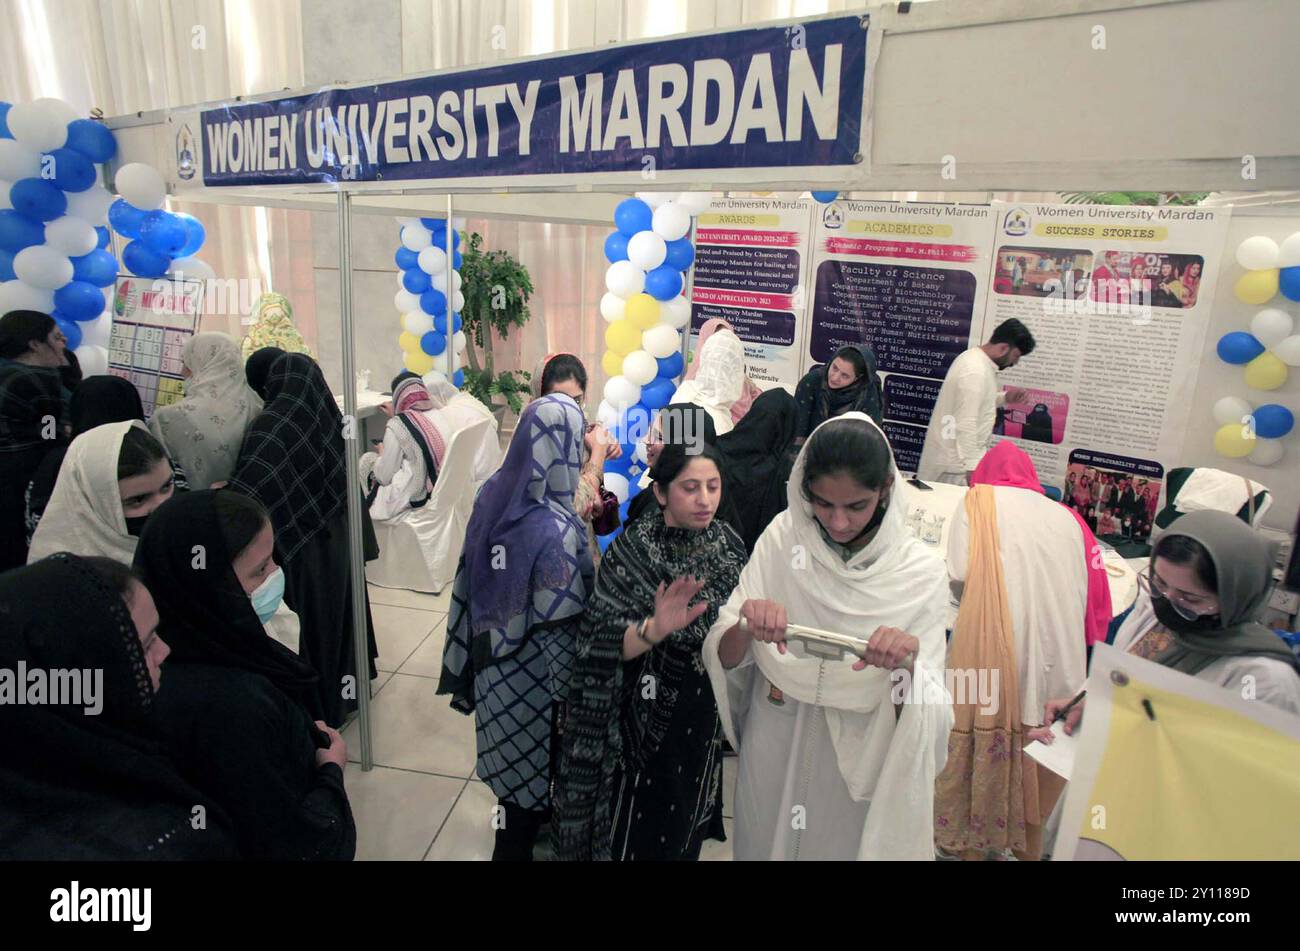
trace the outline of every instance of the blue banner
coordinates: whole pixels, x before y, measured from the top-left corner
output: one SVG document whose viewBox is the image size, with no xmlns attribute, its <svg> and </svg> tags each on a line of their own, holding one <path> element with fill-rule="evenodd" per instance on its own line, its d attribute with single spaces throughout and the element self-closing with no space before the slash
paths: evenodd
<svg viewBox="0 0 1300 951">
<path fill-rule="evenodd" d="M 648 171 L 852 166 L 862 146 L 867 31 L 864 18 L 853 16 L 775 27 L 617 46 L 608 49 L 209 110 L 201 115 L 202 182 L 209 186 L 292 184 L 623 172 L 649 176 Z"/>
</svg>

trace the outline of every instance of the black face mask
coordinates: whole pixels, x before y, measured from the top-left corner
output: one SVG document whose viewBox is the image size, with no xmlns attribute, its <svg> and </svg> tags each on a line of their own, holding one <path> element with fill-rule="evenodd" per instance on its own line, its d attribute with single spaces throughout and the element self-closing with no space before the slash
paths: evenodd
<svg viewBox="0 0 1300 951">
<path fill-rule="evenodd" d="M 846 547 L 850 547 L 874 530 L 879 527 L 888 511 L 890 500 L 889 498 L 882 498 L 879 502 L 873 515 L 866 525 L 853 539 L 846 543 Z"/>
<path fill-rule="evenodd" d="M 145 524 L 150 515 L 143 515 L 145 516 L 124 517 L 127 532 L 130 536 L 138 538 Z"/>
<path fill-rule="evenodd" d="M 1171 631 L 1182 633 L 1194 633 L 1218 630 L 1222 628 L 1221 616 L 1217 614 L 1202 615 L 1194 620 L 1188 620 L 1177 612 L 1170 601 L 1156 592 L 1152 592 L 1151 599 L 1154 612 L 1161 624 Z"/>
</svg>

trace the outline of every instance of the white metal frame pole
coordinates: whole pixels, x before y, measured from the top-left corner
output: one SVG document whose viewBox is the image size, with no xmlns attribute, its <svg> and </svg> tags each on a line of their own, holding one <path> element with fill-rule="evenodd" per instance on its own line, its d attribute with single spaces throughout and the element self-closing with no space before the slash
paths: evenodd
<svg viewBox="0 0 1300 951">
<path fill-rule="evenodd" d="M 342 367 L 345 422 L 353 437 L 344 440 L 346 461 L 348 529 L 350 563 L 358 724 L 361 741 L 361 766 L 363 771 L 372 770 L 373 762 L 370 722 L 370 662 L 362 516 L 357 442 L 361 438 L 359 431 L 351 269 L 351 195 L 345 190 L 339 190 L 338 198 L 340 293 Z"/>
<path fill-rule="evenodd" d="M 453 202 L 453 195 L 448 191 L 446 209 L 446 255 L 447 259 L 446 294 L 446 339 L 445 350 L 448 382 L 454 386 L 454 363 L 455 359 L 454 346 L 453 298 L 454 294 L 453 275 L 454 268 Z"/>
</svg>

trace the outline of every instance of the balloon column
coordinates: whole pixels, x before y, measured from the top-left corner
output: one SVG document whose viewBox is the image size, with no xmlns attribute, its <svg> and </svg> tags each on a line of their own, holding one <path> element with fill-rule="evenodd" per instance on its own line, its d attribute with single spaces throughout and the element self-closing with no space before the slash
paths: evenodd
<svg viewBox="0 0 1300 951">
<path fill-rule="evenodd" d="M 1220 338 L 1216 348 L 1219 358 L 1228 363 L 1244 366 L 1244 380 L 1250 388 L 1268 391 L 1282 387 L 1288 376 L 1288 367 L 1300 366 L 1300 335 L 1296 334 L 1292 316 L 1282 309 L 1267 308 L 1257 312 L 1251 320 L 1251 332 L 1233 331 Z M 1237 262 L 1247 271 L 1237 281 L 1234 292 L 1239 301 L 1257 306 L 1269 303 L 1280 290 L 1287 300 L 1300 301 L 1300 232 L 1295 232 L 1279 244 L 1264 235 L 1246 238 L 1236 249 Z"/>
<path fill-rule="evenodd" d="M 103 288 L 114 283 L 118 264 L 107 248 L 110 236 L 105 226 L 112 197 L 99 183 L 97 164 L 108 161 L 117 151 L 113 134 L 100 122 L 77 117 L 75 109 L 60 100 L 45 98 L 22 104 L 0 103 L 0 314 L 23 308 L 53 315 L 86 376 L 107 372 L 110 321 Z"/>
<path fill-rule="evenodd" d="M 165 180 L 156 169 L 143 163 L 131 163 L 121 167 L 114 178 L 120 197 L 111 204 L 108 217 L 113 230 L 129 240 L 122 252 L 123 264 L 130 273 L 143 278 L 161 278 L 165 275 L 204 280 L 213 278 L 215 274 L 207 264 L 193 257 L 205 242 L 205 229 L 198 219 L 188 214 L 168 212 L 162 208 L 166 195 Z"/>
<path fill-rule="evenodd" d="M 639 478 L 647 466 L 644 440 L 654 414 L 668 404 L 684 367 L 681 351 L 681 331 L 689 325 L 692 307 L 683 293 L 685 272 L 694 262 L 694 249 L 689 236 L 692 218 L 708 208 L 712 196 L 701 193 L 641 193 L 618 204 L 613 218 L 616 229 L 605 241 L 607 291 L 600 303 L 600 312 L 607 325 L 605 335 L 607 349 L 601 362 L 608 378 L 596 416 L 623 445 L 622 457 L 606 462 L 604 483 L 624 507 L 637 492 Z"/>
<path fill-rule="evenodd" d="M 428 382 L 447 380 L 446 350 L 450 339 L 454 356 L 451 382 L 458 388 L 464 385 L 464 371 L 460 367 L 461 355 L 467 346 L 460 313 L 464 306 L 460 269 L 462 262 L 459 233 L 452 227 L 453 256 L 450 288 L 448 284 L 446 245 L 448 234 L 448 221 L 432 218 L 399 218 L 401 246 L 394 257 L 400 272 L 400 286 L 394 301 L 401 316 L 402 331 L 397 342 L 403 352 L 405 369 L 419 374 Z"/>
<path fill-rule="evenodd" d="M 1278 404 L 1268 404 L 1253 408 L 1249 402 L 1238 397 L 1227 396 L 1217 400 L 1212 410 L 1215 420 L 1219 425 L 1214 437 L 1214 445 L 1217 452 L 1227 458 L 1247 457 L 1249 462 L 1262 466 L 1273 465 L 1283 457 L 1284 451 L 1281 439 L 1291 432 L 1295 423 L 1294 414 L 1287 408 Z"/>
</svg>

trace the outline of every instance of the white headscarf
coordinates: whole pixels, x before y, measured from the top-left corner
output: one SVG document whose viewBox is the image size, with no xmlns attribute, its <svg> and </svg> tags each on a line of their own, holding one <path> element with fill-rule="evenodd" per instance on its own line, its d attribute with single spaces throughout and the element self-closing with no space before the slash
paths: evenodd
<svg viewBox="0 0 1300 951">
<path fill-rule="evenodd" d="M 191 336 L 182 349 L 182 360 L 193 374 L 185 386 L 185 398 L 178 403 L 158 408 L 150 424 L 154 434 L 181 467 L 193 489 L 206 489 L 214 482 L 230 480 L 245 433 L 263 407 L 263 402 L 248 385 L 239 346 L 233 338 L 223 333 L 205 332 Z"/>
<path fill-rule="evenodd" d="M 891 457 L 892 487 L 887 511 L 873 539 L 846 562 L 827 542 L 801 489 L 808 450 L 823 427 L 851 420 L 879 429 L 867 415 L 851 411 L 818 426 L 801 451 L 788 481 L 788 507 L 763 532 L 732 596 L 708 634 L 703 651 L 725 732 L 738 749 L 749 697 L 744 675 L 729 677 L 717 654 L 722 635 L 738 621 L 742 605 L 749 599 L 770 599 L 785 606 L 789 622 L 866 639 L 880 626 L 897 627 L 920 640 L 911 686 L 911 701 L 896 720 L 892 703 L 895 684 L 889 671 L 873 667 L 854 672 L 855 658 L 833 661 L 780 652 L 771 644 L 753 642 L 752 657 L 762 675 L 793 700 L 823 706 L 841 773 L 853 798 L 871 803 L 858 858 L 933 858 L 933 786 L 946 761 L 948 734 L 954 718 L 944 684 L 947 571 L 941 558 L 905 530 L 905 514 L 912 489 L 903 482 Z"/>
<path fill-rule="evenodd" d="M 731 431 L 734 425 L 729 408 L 743 395 L 745 380 L 745 357 L 743 345 L 735 333 L 727 329 L 719 329 L 710 335 L 697 354 L 697 370 L 693 378 L 683 381 L 668 403 L 689 403 L 703 407 L 712 416 L 718 436 Z"/>
<path fill-rule="evenodd" d="M 61 551 L 86 556 L 103 556 L 128 565 L 133 561 L 137 540 L 127 532 L 117 476 L 117 468 L 123 439 L 131 427 L 145 428 L 141 421 L 106 423 L 77 436 L 69 446 L 48 504 L 34 534 L 28 557 L 28 564 Z"/>
</svg>

